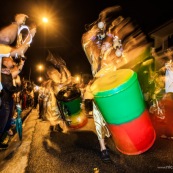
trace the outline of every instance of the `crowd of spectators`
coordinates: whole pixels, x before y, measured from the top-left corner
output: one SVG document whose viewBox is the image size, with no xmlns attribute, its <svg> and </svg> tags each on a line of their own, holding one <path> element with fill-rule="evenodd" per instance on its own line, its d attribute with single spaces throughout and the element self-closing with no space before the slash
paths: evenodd
<svg viewBox="0 0 173 173">
<path fill-rule="evenodd" d="M 32 99 L 28 102 L 29 94 L 28 92 L 25 96 L 26 100 L 21 99 L 21 93 L 23 94 L 24 89 L 21 78 L 19 74 L 22 71 L 26 58 L 24 54 L 30 46 L 32 40 L 35 35 L 36 31 L 36 26 L 34 25 L 26 26 L 25 22 L 28 16 L 24 14 L 16 14 L 14 19 L 15 21 L 8 25 L 0 29 L 0 85 L 0 106 L 1 104 L 0 111 L 0 149 L 5 149 L 8 147 L 8 143 L 4 143 L 4 141 L 6 134 L 13 135 L 11 128 L 12 119 L 14 115 L 16 103 L 20 102 L 22 100 L 23 107 L 24 105 L 26 109 L 31 103 Z M 24 29 L 28 30 L 25 35 L 21 32 Z M 23 104 L 25 101 L 29 103 Z"/>
</svg>

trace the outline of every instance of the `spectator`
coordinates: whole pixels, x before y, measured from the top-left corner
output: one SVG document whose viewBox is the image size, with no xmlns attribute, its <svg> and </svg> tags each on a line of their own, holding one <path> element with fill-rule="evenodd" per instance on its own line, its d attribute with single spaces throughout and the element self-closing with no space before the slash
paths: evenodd
<svg viewBox="0 0 173 173">
<path fill-rule="evenodd" d="M 34 107 L 36 110 L 38 103 L 38 98 L 39 92 L 36 86 L 34 89 Z"/>
<path fill-rule="evenodd" d="M 43 112 L 44 114 L 43 105 L 43 101 L 45 96 L 44 95 L 44 89 L 45 88 L 41 87 L 39 89 L 38 101 L 39 107 L 39 119 L 43 119 Z"/>
<path fill-rule="evenodd" d="M 3 88 L 1 92 L 2 103 L 0 111 L 0 148 L 2 149 L 6 149 L 8 146 L 8 144 L 4 144 L 3 142 L 5 133 L 6 132 L 10 129 L 11 125 L 11 121 L 13 114 L 13 94 L 21 90 L 21 83 L 20 78 L 18 75 L 16 76 L 18 70 L 19 69 L 13 66 L 15 65 L 13 59 L 9 57 L 5 58 L 5 56 L 2 61 L 2 69 L 1 74 L 2 84 Z M 15 79 L 15 85 L 14 87 L 13 79 Z M 7 62 L 8 60 L 8 64 Z"/>
</svg>

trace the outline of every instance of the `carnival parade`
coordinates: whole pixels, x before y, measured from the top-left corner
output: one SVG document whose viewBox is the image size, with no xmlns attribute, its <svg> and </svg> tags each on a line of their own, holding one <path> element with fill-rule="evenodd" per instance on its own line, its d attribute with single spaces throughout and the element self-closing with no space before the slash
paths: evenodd
<svg viewBox="0 0 173 173">
<path fill-rule="evenodd" d="M 135 158 L 140 157 L 151 152 L 158 152 L 152 150 L 157 144 L 158 139 L 162 139 L 171 141 L 173 137 L 173 129 L 172 125 L 173 121 L 173 87 L 172 49 L 168 49 L 160 55 L 153 47 L 153 42 L 134 19 L 122 13 L 123 7 L 119 5 L 113 5 L 105 8 L 98 13 L 96 19 L 90 23 L 83 26 L 85 31 L 81 34 L 81 41 L 80 45 L 87 61 L 90 67 L 91 74 L 84 80 L 77 81 L 69 65 L 73 60 L 68 61 L 63 55 L 58 54 L 50 46 L 46 49 L 44 69 L 44 79 L 37 84 L 30 79 L 31 75 L 31 67 L 29 74 L 29 80 L 23 76 L 25 69 L 25 64 L 31 58 L 25 55 L 31 48 L 35 46 L 34 41 L 38 39 L 37 34 L 39 30 L 39 26 L 34 22 L 27 22 L 30 18 L 29 14 L 19 13 L 15 14 L 11 23 L 0 28 L 0 94 L 0 153 L 7 151 L 12 145 L 13 137 L 17 135 L 16 141 L 20 142 L 20 147 L 27 137 L 25 134 L 25 123 L 22 117 L 25 111 L 32 112 L 36 115 L 36 121 L 35 130 L 40 121 L 45 123 L 50 136 L 46 136 L 44 145 L 54 137 L 50 135 L 55 133 L 63 138 L 63 145 L 74 142 L 76 142 L 79 150 L 82 145 L 77 144 L 78 139 L 72 139 L 73 134 L 88 132 L 94 134 L 95 142 L 91 148 L 86 147 L 89 152 L 92 152 L 92 147 L 96 145 L 98 151 L 94 156 L 104 163 L 103 170 L 108 170 L 105 165 L 112 164 L 116 172 L 127 171 L 121 162 L 121 168 L 116 170 L 116 161 L 112 161 L 112 156 L 115 151 L 119 158 Z M 99 166 L 93 166 L 92 172 L 99 173 Z M 112 142 L 113 148 L 109 147 L 107 140 Z M 52 147 L 55 151 L 58 147 Z M 70 162 L 76 162 L 72 158 Z M 50 145 L 46 150 L 50 150 Z M 73 62 L 76 64 L 81 62 Z"/>
</svg>

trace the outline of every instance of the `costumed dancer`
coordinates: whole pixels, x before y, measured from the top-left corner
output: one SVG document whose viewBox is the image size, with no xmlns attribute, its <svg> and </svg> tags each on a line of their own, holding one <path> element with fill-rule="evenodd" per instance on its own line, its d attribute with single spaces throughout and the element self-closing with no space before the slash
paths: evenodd
<svg viewBox="0 0 173 173">
<path fill-rule="evenodd" d="M 106 37 L 109 37 L 106 32 L 106 26 L 107 28 L 105 17 L 106 14 L 104 10 L 101 14 L 100 12 L 99 18 L 97 21 L 92 24 L 87 32 L 83 34 L 82 39 L 82 45 L 88 59 L 91 65 L 92 71 L 92 72 L 94 79 L 100 77 L 111 70 L 116 70 L 116 66 L 115 68 L 114 65 L 110 64 L 109 68 L 103 68 L 103 64 L 104 64 L 105 67 L 107 67 L 106 62 L 102 63 L 101 63 L 104 58 L 103 57 L 108 48 L 112 48 L 112 43 L 108 42 L 105 44 L 103 44 L 103 40 L 104 41 Z M 93 113 L 94 121 L 96 128 L 96 134 L 97 134 L 100 146 L 101 154 L 101 159 L 105 162 L 110 161 L 110 157 L 105 142 L 105 137 L 110 137 L 110 133 L 106 125 L 106 123 L 101 113 L 94 102 L 93 103 Z M 87 87 L 86 93 L 87 92 L 92 94 L 84 94 L 85 98 L 84 99 L 93 99 L 92 93 L 90 89 L 90 87 Z M 119 11 L 121 7 L 116 7 L 116 10 Z M 91 85 L 91 82 L 88 84 Z M 90 97 L 86 98 L 86 96 Z M 94 81 L 95 80 L 91 81 L 94 82 Z"/>
<path fill-rule="evenodd" d="M 58 130 L 59 132 L 60 128 L 58 127 L 61 127 L 62 128 L 64 133 L 66 133 L 66 129 L 62 127 L 64 126 L 64 124 L 62 118 L 61 119 L 59 108 L 58 108 L 56 99 L 52 86 L 52 80 L 50 79 L 46 81 L 45 81 L 42 86 L 43 90 L 43 96 L 44 94 L 43 101 L 43 113 L 42 118 L 50 122 L 50 130 L 54 131 Z"/>
<path fill-rule="evenodd" d="M 145 36 L 129 18 L 125 18 L 119 14 L 122 10 L 120 6 L 114 6 L 104 9 L 99 15 L 98 20 L 94 22 L 87 28 L 87 32 L 83 34 L 82 39 L 82 45 L 85 53 L 91 65 L 92 72 L 94 79 L 92 82 L 94 83 L 95 79 L 100 78 L 107 74 L 117 70 L 118 69 L 124 67 L 132 68 L 137 64 L 142 62 L 144 57 L 140 56 L 141 52 L 145 51 L 148 46 L 149 46 Z M 97 135 L 99 140 L 101 153 L 101 159 L 104 161 L 110 161 L 109 153 L 106 147 L 105 141 L 105 137 L 110 137 L 110 133 L 103 118 L 101 113 L 97 107 L 97 106 L 93 101 L 93 113 L 96 129 Z M 92 92 L 90 87 L 87 92 Z M 137 59 L 139 55 L 140 58 L 141 59 Z M 92 97 L 89 98 L 92 99 Z"/>
<path fill-rule="evenodd" d="M 65 62 L 61 59 L 53 57 L 52 53 L 50 51 L 49 54 L 47 58 L 47 61 L 50 63 L 47 68 L 47 75 L 49 79 L 43 87 L 44 87 L 44 93 L 43 106 L 44 112 L 43 116 L 47 118 L 46 119 L 50 121 L 50 127 L 52 130 L 56 130 L 61 131 L 64 133 L 67 133 L 68 129 L 68 128 L 61 114 L 60 110 L 58 106 L 57 99 L 56 97 L 59 91 L 64 87 L 70 84 L 71 82 L 71 74 L 65 65 Z"/>
<path fill-rule="evenodd" d="M 173 118 L 172 119 L 173 110 L 173 70 L 172 55 L 164 53 L 158 56 L 159 59 L 164 58 L 164 61 L 158 61 L 162 63 L 158 67 L 155 76 L 154 80 L 155 82 L 155 86 L 153 96 L 153 102 L 149 109 L 152 116 L 153 124 L 156 130 L 157 135 L 161 137 L 161 138 L 172 139 L 173 133 L 172 128 Z M 166 60 L 165 56 L 168 56 Z"/>
</svg>

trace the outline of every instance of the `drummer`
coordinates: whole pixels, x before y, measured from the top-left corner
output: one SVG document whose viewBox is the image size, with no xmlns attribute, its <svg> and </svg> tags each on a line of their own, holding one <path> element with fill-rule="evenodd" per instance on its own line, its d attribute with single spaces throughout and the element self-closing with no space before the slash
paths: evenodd
<svg viewBox="0 0 173 173">
<path fill-rule="evenodd" d="M 124 18 L 122 15 L 122 10 L 120 6 L 112 6 L 114 7 L 109 7 L 104 10 L 99 14 L 99 18 L 95 21 L 92 24 L 88 25 L 87 32 L 82 35 L 82 46 L 90 64 L 92 72 L 94 79 L 103 77 L 103 76 L 129 64 L 129 68 L 132 67 L 131 60 L 136 58 L 141 55 L 141 51 L 146 51 L 146 49 L 149 45 L 147 41 L 145 36 L 138 26 L 129 18 Z M 96 104 L 93 103 L 93 114 L 97 133 L 100 145 L 101 153 L 101 157 L 103 161 L 109 161 L 110 159 L 108 151 L 106 147 L 104 138 L 107 136 L 109 137 L 110 135 L 102 116 L 100 111 L 97 108 Z M 135 63 L 139 61 L 138 59 Z"/>
<path fill-rule="evenodd" d="M 43 100 L 47 99 L 45 104 L 43 103 L 46 107 L 47 109 L 44 108 L 46 111 L 43 116 L 45 116 L 50 122 L 51 127 L 52 125 L 53 130 L 59 130 L 63 132 L 64 133 L 68 133 L 68 128 L 66 124 L 61 115 L 57 102 L 56 97 L 59 91 L 64 87 L 70 84 L 71 84 L 71 74 L 68 70 L 66 66 L 62 66 L 58 68 L 60 68 L 60 71 L 52 66 L 48 66 L 47 69 L 47 74 L 49 78 L 49 79 L 46 85 L 44 86 L 46 86 L 44 93 L 48 96 Z M 48 108 L 49 107 L 45 105 L 50 105 L 51 104 L 52 109 Z M 48 86 L 50 87 L 48 88 L 47 88 Z M 49 85 L 47 85 L 48 83 Z"/>
<path fill-rule="evenodd" d="M 98 21 L 94 22 L 92 27 L 87 32 L 83 34 L 82 39 L 82 45 L 88 59 L 91 65 L 92 71 L 92 72 L 94 79 L 102 77 L 102 76 L 111 71 L 117 70 L 116 69 L 116 68 L 112 62 L 114 61 L 106 61 L 104 57 L 104 66 L 102 62 L 103 60 L 104 54 L 106 51 L 106 49 L 112 48 L 112 43 L 111 39 L 106 39 L 106 38 L 111 36 L 107 34 L 105 22 L 103 18 L 106 16 L 107 11 L 105 9 L 100 15 L 100 19 L 99 17 Z M 93 103 L 93 112 L 94 122 L 96 127 L 96 131 L 98 138 L 100 146 L 101 154 L 101 159 L 105 162 L 109 162 L 110 158 L 108 150 L 106 147 L 105 140 L 106 137 L 110 137 L 110 133 L 103 118 L 101 113 L 94 102 Z M 91 93 L 90 87 L 95 80 L 93 80 L 93 81 L 89 83 L 87 87 L 84 95 L 84 99 L 88 99 L 92 100 L 93 98 L 92 91 Z M 119 10 L 119 7 L 114 7 L 116 8 L 112 10 Z M 104 45 L 104 40 L 108 40 L 110 41 L 106 43 L 106 41 Z M 108 47 L 105 46 L 108 45 Z"/>
</svg>

